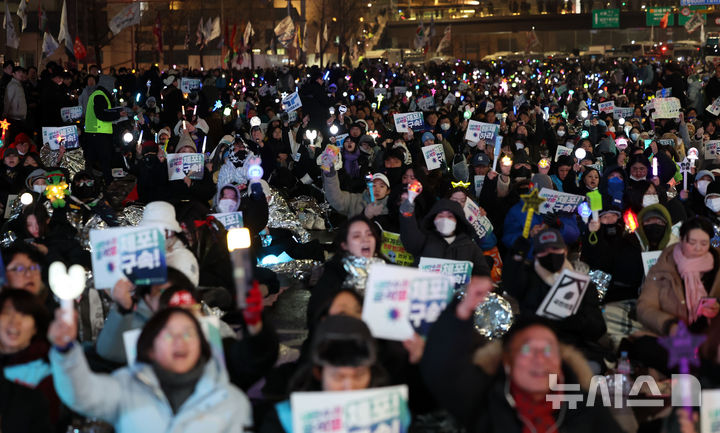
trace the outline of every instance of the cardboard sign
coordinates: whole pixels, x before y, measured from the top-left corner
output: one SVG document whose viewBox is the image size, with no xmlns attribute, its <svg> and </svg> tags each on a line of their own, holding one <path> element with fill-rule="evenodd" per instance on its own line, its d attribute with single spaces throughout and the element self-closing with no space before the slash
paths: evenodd
<svg viewBox="0 0 720 433">
<path fill-rule="evenodd" d="M 706 110 L 707 111 L 716 116 L 720 114 L 720 97 L 717 97 L 712 103 L 712 104 L 707 107 Z"/>
<path fill-rule="evenodd" d="M 165 255 L 165 239 L 164 234 L 158 227 L 120 227 L 98 230 L 90 230 L 90 236 L 92 267 L 95 285 L 96 289 L 111 289 L 120 278 L 126 277 L 136 285 L 146 285 L 164 283 L 167 278 L 167 273 Z"/>
<path fill-rule="evenodd" d="M 649 251 L 641 253 L 643 264 L 645 275 L 647 276 L 651 267 L 656 263 L 658 259 L 662 252 L 661 249 L 657 251 Z"/>
<path fill-rule="evenodd" d="M 80 106 L 75 106 L 71 107 L 61 107 L 61 117 L 63 121 L 69 123 L 77 121 L 82 119 L 83 113 L 83 108 Z"/>
<path fill-rule="evenodd" d="M 652 119 L 675 119 L 679 118 L 681 106 L 679 99 L 672 97 L 667 98 L 655 98 L 653 101 L 653 106 L 655 111 L 652 115 Z"/>
<path fill-rule="evenodd" d="M 440 168 L 445 160 L 445 157 L 443 147 L 441 144 L 435 144 L 431 145 L 422 147 L 422 150 L 426 165 L 428 170 L 432 170 Z"/>
<path fill-rule="evenodd" d="M 613 117 L 614 119 L 627 118 L 632 117 L 634 109 L 631 107 L 614 107 L 613 112 Z"/>
<path fill-rule="evenodd" d="M 362 319 L 368 326 L 373 336 L 377 338 L 400 341 L 410 339 L 416 332 L 421 335 L 427 335 L 430 325 L 435 322 L 450 301 L 454 290 L 453 280 L 445 275 L 423 272 L 417 269 L 381 264 L 374 264 L 369 267 L 364 301 Z"/>
<path fill-rule="evenodd" d="M 243 216 L 242 212 L 233 212 L 229 213 L 217 213 L 211 215 L 222 223 L 226 230 L 233 228 L 239 228 L 244 227 L 243 222 Z"/>
<path fill-rule="evenodd" d="M 487 217 L 480 214 L 480 208 L 473 200 L 467 199 L 463 209 L 464 213 L 468 221 L 473 227 L 480 240 L 488 234 L 486 233 L 493 231 L 493 225 Z"/>
<path fill-rule="evenodd" d="M 421 271 L 441 274 L 450 277 L 454 282 L 456 290 L 466 287 L 469 282 L 472 274 L 473 263 L 469 261 L 464 261 L 450 260 L 437 258 L 421 257 L 419 263 L 418 267 Z"/>
<path fill-rule="evenodd" d="M 414 256 L 406 251 L 400 239 L 400 234 L 387 231 L 383 231 L 382 240 L 381 253 L 394 264 L 402 266 L 412 266 L 414 263 Z"/>
<path fill-rule="evenodd" d="M 200 153 L 181 153 L 177 154 L 167 154 L 167 162 L 168 176 L 169 180 L 182 180 L 186 175 L 191 179 L 200 180 L 203 178 L 204 170 L 204 155 Z"/>
<path fill-rule="evenodd" d="M 18 194 L 8 194 L 6 204 L 5 203 L 4 217 L 5 219 L 9 219 L 12 213 L 12 206 L 18 196 Z"/>
<path fill-rule="evenodd" d="M 656 90 L 655 97 L 658 98 L 668 98 L 672 96 L 672 88 L 664 88 L 657 91 Z"/>
<path fill-rule="evenodd" d="M 191 78 L 183 77 L 180 81 L 180 88 L 181 92 L 185 94 L 190 93 L 193 91 L 200 90 L 202 86 L 201 79 L 197 78 Z"/>
<path fill-rule="evenodd" d="M 485 175 L 475 175 L 474 178 L 474 190 L 477 198 L 478 197 L 479 197 L 481 193 L 483 185 L 484 185 L 484 181 L 486 177 Z"/>
<path fill-rule="evenodd" d="M 409 132 L 422 129 L 424 122 L 424 117 L 422 112 L 411 112 L 409 113 L 398 113 L 394 114 L 394 119 L 395 127 L 397 132 Z"/>
<path fill-rule="evenodd" d="M 43 145 L 48 145 L 51 150 L 59 150 L 61 145 L 64 145 L 66 150 L 75 149 L 79 147 L 79 140 L 77 128 L 74 124 L 70 126 L 56 127 L 42 127 L 42 135 Z"/>
<path fill-rule="evenodd" d="M 544 214 L 558 212 L 565 212 L 570 213 L 575 212 L 580 203 L 581 203 L 585 200 L 584 196 L 577 195 L 561 192 L 546 188 L 542 188 L 539 195 L 547 200 L 541 204 L 539 213 Z"/>
<path fill-rule="evenodd" d="M 564 269 L 554 286 L 550 289 L 536 312 L 537 315 L 557 320 L 561 320 L 577 313 L 591 278 L 587 275 L 574 272 L 567 269 Z"/>
<path fill-rule="evenodd" d="M 410 423 L 410 414 L 408 406 L 408 388 L 406 384 L 396 386 L 353 391 L 319 392 L 295 392 L 290 395 L 290 403 L 292 411 L 292 433 L 407 433 Z"/>
<path fill-rule="evenodd" d="M 573 149 L 565 146 L 559 145 L 558 144 L 555 156 L 555 162 L 557 162 L 560 156 L 568 155 L 572 155 L 573 151 Z"/>
<path fill-rule="evenodd" d="M 704 159 L 718 159 L 720 152 L 720 140 L 712 140 L 704 143 L 704 147 L 705 145 Z"/>
<path fill-rule="evenodd" d="M 375 88 L 373 89 L 374 97 L 377 99 L 379 95 L 382 95 L 384 99 L 387 95 L 387 89 L 384 87 L 378 87 L 380 88 Z"/>
<path fill-rule="evenodd" d="M 289 113 L 294 111 L 303 106 L 300 98 L 297 92 L 295 92 L 283 98 L 282 105 L 285 111 Z"/>
<path fill-rule="evenodd" d="M 433 109 L 435 105 L 435 103 L 434 98 L 430 96 L 426 96 L 417 100 L 417 106 L 423 111 L 429 111 Z"/>
<path fill-rule="evenodd" d="M 606 101 L 608 102 L 603 102 L 598 104 L 598 108 L 599 112 L 608 113 L 614 113 L 615 103 L 614 101 Z"/>
<path fill-rule="evenodd" d="M 707 389 L 701 391 L 700 420 L 700 433 L 717 433 L 720 429 L 720 389 Z"/>
<path fill-rule="evenodd" d="M 477 142 L 484 139 L 487 142 L 494 140 L 498 132 L 498 125 L 471 120 L 469 120 L 468 127 L 464 139 L 473 142 Z"/>
<path fill-rule="evenodd" d="M 394 94 L 397 95 L 405 95 L 407 88 L 406 86 L 394 86 Z"/>
<path fill-rule="evenodd" d="M 455 104 L 456 100 L 456 96 L 452 93 L 448 93 L 448 94 L 444 100 L 443 103 L 445 105 L 451 105 Z"/>
</svg>

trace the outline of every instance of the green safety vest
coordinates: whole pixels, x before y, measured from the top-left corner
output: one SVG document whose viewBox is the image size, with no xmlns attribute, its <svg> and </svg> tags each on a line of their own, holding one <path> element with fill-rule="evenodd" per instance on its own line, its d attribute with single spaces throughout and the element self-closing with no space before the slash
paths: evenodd
<svg viewBox="0 0 720 433">
<path fill-rule="evenodd" d="M 111 105 L 110 101 L 106 94 L 100 90 L 95 90 L 90 96 L 86 110 L 85 121 L 85 132 L 90 133 L 113 134 L 113 127 L 112 122 L 103 121 L 97 118 L 94 111 L 94 97 L 101 94 L 105 99 L 109 108 Z"/>
</svg>

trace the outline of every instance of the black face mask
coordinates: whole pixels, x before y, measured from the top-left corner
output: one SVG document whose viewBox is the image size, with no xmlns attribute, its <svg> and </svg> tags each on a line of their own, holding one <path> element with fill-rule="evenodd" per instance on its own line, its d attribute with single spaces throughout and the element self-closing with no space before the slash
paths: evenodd
<svg viewBox="0 0 720 433">
<path fill-rule="evenodd" d="M 612 237 L 616 236 L 619 232 L 617 224 L 602 224 L 602 228 L 606 236 L 611 237 Z"/>
<path fill-rule="evenodd" d="M 664 236 L 667 228 L 663 225 L 657 224 L 648 224 L 643 226 L 644 231 L 649 243 L 654 246 L 658 245 Z"/>
<path fill-rule="evenodd" d="M 511 169 L 510 176 L 513 178 L 526 178 L 526 179 L 530 178 L 531 174 L 532 174 L 531 170 L 525 167 L 521 167 L 521 168 L 514 169 L 516 168 Z"/>
<path fill-rule="evenodd" d="M 564 263 L 565 259 L 565 253 L 549 253 L 542 257 L 538 257 L 538 261 L 542 267 L 551 272 L 554 273 L 561 269 Z"/>
<path fill-rule="evenodd" d="M 228 158 L 234 165 L 236 167 L 242 167 L 247 157 L 247 151 L 245 150 L 239 150 L 239 151 L 235 153 L 231 153 Z"/>
<path fill-rule="evenodd" d="M 94 187 L 82 185 L 82 186 L 77 185 L 72 187 L 72 192 L 74 196 L 83 201 L 94 199 L 99 194 Z"/>
</svg>

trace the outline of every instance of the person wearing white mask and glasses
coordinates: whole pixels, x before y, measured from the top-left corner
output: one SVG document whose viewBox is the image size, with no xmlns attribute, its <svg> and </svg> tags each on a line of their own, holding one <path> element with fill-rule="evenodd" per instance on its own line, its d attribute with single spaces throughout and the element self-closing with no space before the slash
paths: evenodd
<svg viewBox="0 0 720 433">
<path fill-rule="evenodd" d="M 705 211 L 701 214 L 706 216 L 716 225 L 720 224 L 720 180 L 714 180 L 707 187 L 707 192 L 704 198 Z"/>
<path fill-rule="evenodd" d="M 702 215 L 706 213 L 706 209 L 705 199 L 708 193 L 709 186 L 715 179 L 714 174 L 708 170 L 701 170 L 696 173 L 693 184 L 688 181 L 689 192 L 681 191 L 680 196 L 685 206 L 688 215 L 692 215 L 697 214 Z"/>
</svg>

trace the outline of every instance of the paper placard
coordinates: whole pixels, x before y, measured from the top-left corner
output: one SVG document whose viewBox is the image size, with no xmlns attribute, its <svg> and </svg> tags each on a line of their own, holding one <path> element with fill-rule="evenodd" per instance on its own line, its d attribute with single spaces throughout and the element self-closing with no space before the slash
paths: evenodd
<svg viewBox="0 0 720 433">
<path fill-rule="evenodd" d="M 720 152 L 720 140 L 712 140 L 705 143 L 704 146 L 705 146 L 704 159 L 718 159 Z"/>
<path fill-rule="evenodd" d="M 634 109 L 631 107 L 614 107 L 613 112 L 613 117 L 614 119 L 627 118 L 632 117 Z"/>
<path fill-rule="evenodd" d="M 287 96 L 282 99 L 282 105 L 285 111 L 289 113 L 294 111 L 303 106 L 300 98 L 297 92 L 295 92 Z"/>
<path fill-rule="evenodd" d="M 456 96 L 452 93 L 448 93 L 443 102 L 444 105 L 451 105 L 455 104 L 456 100 Z"/>
<path fill-rule="evenodd" d="M 133 329 L 123 332 L 122 336 L 126 357 L 127 365 L 132 367 L 135 363 L 137 358 L 137 343 L 140 335 L 142 331 L 142 327 L 137 329 Z"/>
<path fill-rule="evenodd" d="M 658 259 L 662 252 L 661 249 L 657 251 L 649 251 L 641 253 L 643 264 L 645 275 L 647 276 L 651 267 L 656 263 Z"/>
<path fill-rule="evenodd" d="M 608 113 L 614 113 L 615 103 L 614 101 L 606 101 L 608 102 L 603 102 L 598 104 L 598 108 L 599 112 Z"/>
<path fill-rule="evenodd" d="M 398 385 L 396 386 L 353 391 L 293 392 L 290 397 L 290 402 L 292 410 L 292 433 L 405 433 L 409 430 L 410 418 L 408 404 L 408 385 Z"/>
<path fill-rule="evenodd" d="M 382 239 L 381 252 L 387 258 L 394 264 L 402 266 L 412 266 L 414 263 L 414 256 L 406 251 L 400 239 L 400 234 L 387 231 L 383 231 Z"/>
<path fill-rule="evenodd" d="M 417 101 L 417 106 L 423 111 L 429 111 L 433 109 L 435 105 L 435 103 L 434 98 L 430 96 L 425 96 L 427 97 L 419 98 Z"/>
<path fill-rule="evenodd" d="M 484 175 L 474 175 L 474 190 L 477 198 L 478 197 L 479 197 L 481 193 L 484 183 L 486 176 Z"/>
<path fill-rule="evenodd" d="M 424 117 L 422 112 L 411 112 L 409 113 L 398 113 L 394 114 L 394 119 L 395 127 L 397 132 L 409 132 L 422 129 L 424 122 Z"/>
<path fill-rule="evenodd" d="M 452 278 L 439 274 L 432 274 L 415 269 L 383 264 L 372 264 L 369 269 L 363 308 L 362 319 L 369 327 L 374 337 L 391 340 L 403 341 L 412 337 L 416 332 L 421 335 L 427 335 L 430 325 L 435 322 L 452 298 L 454 286 Z"/>
<path fill-rule="evenodd" d="M 17 198 L 19 194 L 8 194 L 6 204 L 5 203 L 4 217 L 5 219 L 9 219 L 12 213 L 12 205 Z"/>
<path fill-rule="evenodd" d="M 243 216 L 242 212 L 233 212 L 229 213 L 220 213 L 212 214 L 212 216 L 222 223 L 226 230 L 233 228 L 239 228 L 244 227 L 243 222 Z"/>
<path fill-rule="evenodd" d="M 387 88 L 383 87 L 378 87 L 380 88 L 374 88 L 373 91 L 374 96 L 377 100 L 378 95 L 382 95 L 384 99 L 387 95 Z"/>
<path fill-rule="evenodd" d="M 664 88 L 657 91 L 656 90 L 655 97 L 658 98 L 668 98 L 672 96 L 672 88 Z"/>
<path fill-rule="evenodd" d="M 169 180 L 182 180 L 186 175 L 191 179 L 200 180 L 203 178 L 204 170 L 204 155 L 200 153 L 179 153 L 175 154 L 167 154 L 167 162 L 168 176 Z"/>
<path fill-rule="evenodd" d="M 79 143 L 77 127 L 74 125 L 69 126 L 57 127 L 42 127 L 42 133 L 43 145 L 48 145 L 51 150 L 59 150 L 63 143 L 66 150 L 75 149 L 79 147 Z"/>
<path fill-rule="evenodd" d="M 422 150 L 426 165 L 428 170 L 432 170 L 440 168 L 445 160 L 445 157 L 443 147 L 441 144 L 435 144 L 431 145 L 422 147 Z"/>
<path fill-rule="evenodd" d="M 653 103 L 653 107 L 655 110 L 652 115 L 653 119 L 675 119 L 679 118 L 681 106 L 680 102 L 678 98 L 671 97 L 669 98 L 656 98 L 652 101 Z"/>
<path fill-rule="evenodd" d="M 473 263 L 469 261 L 462 261 L 425 257 L 421 257 L 418 266 L 421 271 L 441 274 L 452 278 L 455 285 L 455 290 L 461 289 L 469 283 L 472 273 Z"/>
<path fill-rule="evenodd" d="M 480 213 L 480 208 L 473 200 L 467 199 L 463 208 L 464 213 L 468 221 L 473 227 L 480 240 L 488 234 L 486 233 L 493 231 L 493 227 L 492 224 L 488 218 Z"/>
<path fill-rule="evenodd" d="M 700 433 L 717 433 L 720 429 L 720 389 L 707 389 L 701 391 L 700 420 Z"/>
<path fill-rule="evenodd" d="M 492 142 L 495 138 L 498 132 L 498 125 L 471 120 L 469 120 L 467 130 L 464 139 L 473 142 L 477 142 L 484 139 L 487 142 Z"/>
<path fill-rule="evenodd" d="M 61 117 L 63 121 L 68 123 L 77 121 L 82 119 L 83 112 L 83 108 L 80 106 L 75 106 L 71 107 L 61 107 Z"/>
<path fill-rule="evenodd" d="M 191 78 L 183 77 L 180 81 L 180 88 L 181 92 L 185 94 L 190 93 L 193 91 L 200 90 L 202 86 L 201 79 L 197 78 Z"/>
<path fill-rule="evenodd" d="M 568 155 L 572 155 L 573 151 L 573 149 L 565 146 L 559 145 L 558 144 L 555 156 L 555 162 L 557 162 L 560 156 Z"/>
<path fill-rule="evenodd" d="M 543 300 L 536 313 L 537 315 L 557 320 L 561 320 L 577 313 L 591 278 L 587 275 L 574 272 L 565 268 L 553 287 L 549 291 Z"/>
<path fill-rule="evenodd" d="M 91 257 L 95 288 L 100 289 L 112 289 L 117 281 L 124 276 L 136 285 L 146 285 L 164 283 L 167 279 L 167 274 L 165 254 L 165 239 L 164 234 L 158 227 L 120 227 L 98 230 L 94 229 L 90 231 Z"/>
<path fill-rule="evenodd" d="M 407 90 L 407 87 L 405 86 L 394 86 L 394 94 L 397 95 L 402 95 L 404 96 Z"/>
<path fill-rule="evenodd" d="M 563 212 L 570 213 L 575 212 L 580 203 L 585 202 L 585 196 L 577 195 L 561 192 L 546 188 L 543 188 L 538 195 L 546 199 L 541 205 L 539 212 L 540 214 L 544 214 L 558 212 Z"/>
<path fill-rule="evenodd" d="M 720 97 L 717 97 L 712 103 L 712 104 L 707 107 L 706 110 L 707 111 L 716 116 L 720 114 Z"/>
</svg>

